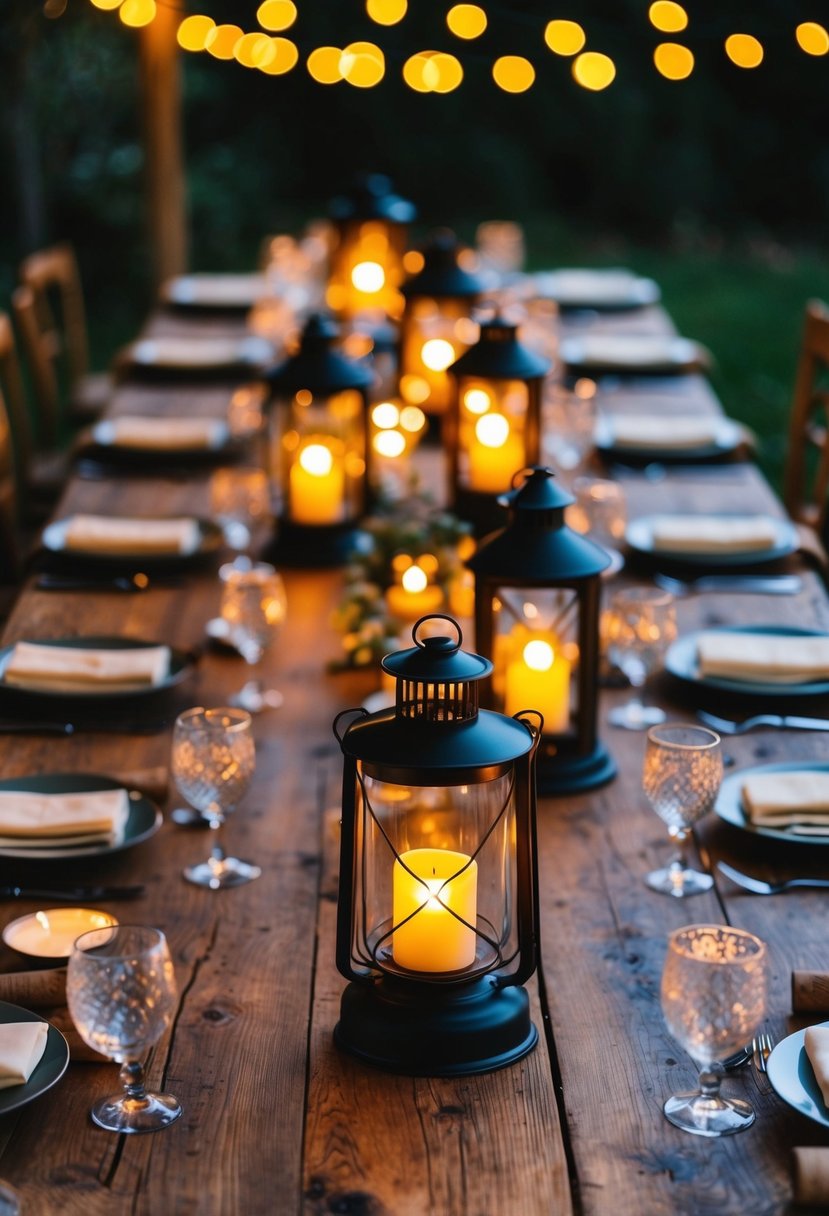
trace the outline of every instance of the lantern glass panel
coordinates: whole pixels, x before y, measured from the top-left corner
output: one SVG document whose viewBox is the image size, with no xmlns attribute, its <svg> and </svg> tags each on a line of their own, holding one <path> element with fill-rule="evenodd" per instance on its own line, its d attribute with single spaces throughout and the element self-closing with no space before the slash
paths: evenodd
<svg viewBox="0 0 829 1216">
<path fill-rule="evenodd" d="M 315 396 L 305 389 L 293 395 L 281 437 L 281 486 L 285 499 L 284 514 L 293 524 L 334 525 L 358 518 L 363 509 L 363 491 L 366 462 L 362 395 L 357 389 L 348 389 L 329 396 Z"/>
<path fill-rule="evenodd" d="M 479 325 L 468 316 L 473 302 L 471 298 L 434 298 L 420 297 L 409 301 L 402 328 L 400 393 L 408 404 L 420 406 L 431 413 L 443 412 L 451 401 L 453 385 L 447 370 L 466 349 L 479 338 Z"/>
<path fill-rule="evenodd" d="M 461 377 L 459 383 L 458 458 L 458 480 L 464 489 L 487 493 L 502 493 L 510 488 L 513 475 L 528 464 L 527 427 L 529 407 L 529 390 L 526 381 L 514 379 L 508 380 Z"/>
<path fill-rule="evenodd" d="M 492 687 L 496 707 L 509 716 L 513 716 L 522 710 L 535 709 L 544 716 L 543 734 L 570 734 L 578 717 L 580 600 L 573 588 L 502 588 L 497 589 L 492 602 L 493 630 L 493 664 Z"/>
<path fill-rule="evenodd" d="M 467 784 L 430 786 L 400 784 L 364 774 L 358 782 L 355 855 L 360 861 L 355 886 L 352 956 L 357 966 L 434 982 L 463 975 L 465 979 L 497 969 L 503 975 L 518 956 L 516 848 L 516 795 L 513 769 L 488 780 L 472 779 Z"/>
<path fill-rule="evenodd" d="M 403 277 L 403 256 L 405 252 L 406 231 L 404 226 L 379 220 L 351 220 L 343 223 L 338 245 L 334 254 L 331 280 L 327 292 L 327 302 L 333 310 L 352 316 L 365 311 L 379 311 L 399 317 L 402 302 L 399 287 Z"/>
</svg>

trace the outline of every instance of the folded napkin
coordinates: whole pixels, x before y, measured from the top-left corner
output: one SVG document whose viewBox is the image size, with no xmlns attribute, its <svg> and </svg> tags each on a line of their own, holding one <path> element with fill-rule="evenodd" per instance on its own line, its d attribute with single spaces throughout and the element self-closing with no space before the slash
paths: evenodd
<svg viewBox="0 0 829 1216">
<path fill-rule="evenodd" d="M 777 539 L 775 521 L 769 517 L 713 515 L 675 516 L 654 516 L 651 527 L 651 541 L 654 549 L 690 553 L 735 553 L 772 548 Z"/>
<path fill-rule="evenodd" d="M 793 684 L 829 678 L 829 635 L 784 635 L 752 633 L 705 631 L 699 635 L 696 643 L 700 676 L 723 676 L 735 680 L 750 682 Z"/>
<path fill-rule="evenodd" d="M 610 422 L 613 444 L 620 448 L 635 448 L 661 450 L 675 450 L 693 449 L 710 445 L 716 441 L 722 429 L 722 420 L 714 416 L 689 417 L 683 416 L 638 414 L 616 416 Z"/>
<path fill-rule="evenodd" d="M 701 360 L 702 352 L 696 344 L 687 339 L 667 335 L 623 334 L 609 334 L 597 333 L 564 340 L 561 345 L 561 354 L 566 364 L 614 368 L 633 371 L 637 370 L 648 371 L 659 369 L 682 370 L 695 364 Z"/>
<path fill-rule="evenodd" d="M 40 644 L 21 641 L 15 644 L 2 674 L 5 683 L 16 686 L 57 691 L 80 692 L 97 690 L 110 692 L 127 691 L 160 684 L 169 672 L 170 650 L 167 646 L 145 646 L 127 649 L 99 649 Z"/>
<path fill-rule="evenodd" d="M 221 444 L 226 434 L 226 424 L 220 419 L 192 417 L 166 417 L 121 415 L 106 422 L 110 442 L 115 446 L 145 449 L 172 450 L 211 448 Z"/>
<path fill-rule="evenodd" d="M 129 814 L 129 800 L 126 789 L 117 789 L 51 794 L 27 791 L 0 790 L 0 847 L 72 847 L 80 844 L 101 842 L 109 844 L 121 843 Z"/>
<path fill-rule="evenodd" d="M 742 788 L 742 800 L 750 823 L 759 826 L 784 828 L 810 824 L 809 834 L 829 835 L 829 771 L 817 770 L 784 770 L 753 774 L 745 779 Z"/>
<path fill-rule="evenodd" d="M 825 1104 L 829 1107 L 829 1026 L 811 1026 L 805 1030 L 804 1045 L 807 1056 L 812 1067 Z"/>
<path fill-rule="evenodd" d="M 20 1022 L 14 1023 L 0 1024 L 0 1089 L 26 1083 L 45 1052 L 49 1025 L 45 1022 Z"/>
<path fill-rule="evenodd" d="M 220 274 L 201 273 L 182 276 L 170 280 L 162 286 L 162 297 L 174 303 L 229 308 L 241 308 L 250 307 L 267 293 L 267 282 L 265 276 L 259 273 L 243 274 Z"/>
<path fill-rule="evenodd" d="M 189 517 L 162 519 L 148 519 L 77 514 L 70 519 L 65 531 L 65 547 L 71 550 L 92 551 L 107 554 L 188 554 L 195 551 L 199 542 L 198 521 Z"/>
<path fill-rule="evenodd" d="M 137 363 L 149 366 L 189 369 L 207 369 L 229 367 L 247 361 L 248 345 L 235 339 L 177 337 L 170 337 L 145 339 L 138 342 L 131 348 L 132 359 Z"/>
</svg>

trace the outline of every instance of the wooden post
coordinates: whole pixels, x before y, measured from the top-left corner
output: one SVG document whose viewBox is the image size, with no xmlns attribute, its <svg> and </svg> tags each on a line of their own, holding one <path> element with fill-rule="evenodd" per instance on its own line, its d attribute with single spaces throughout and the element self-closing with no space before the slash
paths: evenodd
<svg viewBox="0 0 829 1216">
<path fill-rule="evenodd" d="M 178 9 L 165 4 L 159 5 L 155 19 L 140 31 L 140 64 L 148 223 L 152 257 L 154 286 L 158 286 L 165 279 L 187 269 L 187 243 L 186 194 L 183 162 L 180 75 L 176 34 L 180 16 Z"/>
</svg>

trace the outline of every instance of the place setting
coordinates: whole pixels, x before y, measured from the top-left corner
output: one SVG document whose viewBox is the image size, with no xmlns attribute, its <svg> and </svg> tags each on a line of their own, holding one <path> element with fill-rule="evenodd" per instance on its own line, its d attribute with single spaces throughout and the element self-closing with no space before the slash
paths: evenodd
<svg viewBox="0 0 829 1216">
<path fill-rule="evenodd" d="M 656 376 L 679 375 L 706 371 L 710 365 L 710 355 L 699 343 L 688 338 L 667 334 L 594 332 L 568 335 L 560 341 L 559 354 L 568 375 L 617 376 Z"/>
<path fill-rule="evenodd" d="M 558 268 L 554 270 L 536 272 L 532 277 L 533 288 L 540 298 L 552 300 L 563 313 L 586 311 L 598 313 L 633 310 L 657 303 L 661 295 L 658 284 L 652 279 L 637 274 L 625 268 Z"/>
<path fill-rule="evenodd" d="M 88 477 L 103 469 L 114 468 L 123 469 L 133 475 L 157 476 L 161 469 L 168 476 L 180 472 L 190 472 L 195 468 L 239 461 L 248 449 L 250 434 L 233 433 L 227 419 L 190 415 L 156 415 L 123 414 L 95 423 L 76 447 L 76 458 L 80 474 Z"/>
<path fill-rule="evenodd" d="M 726 416 L 715 414 L 698 414 L 688 415 L 655 410 L 632 413 L 610 413 L 598 409 L 594 439 L 596 452 L 605 462 L 644 470 L 647 476 L 653 476 L 652 470 L 662 466 L 715 465 L 736 460 L 747 442 L 747 431 L 741 424 Z"/>
<path fill-rule="evenodd" d="M 240 337 L 166 335 L 139 339 L 122 350 L 116 358 L 116 366 L 122 376 L 164 378 L 212 379 L 241 377 L 264 371 L 273 364 L 275 356 L 274 347 L 268 339 L 259 335 L 248 334 Z"/>
</svg>

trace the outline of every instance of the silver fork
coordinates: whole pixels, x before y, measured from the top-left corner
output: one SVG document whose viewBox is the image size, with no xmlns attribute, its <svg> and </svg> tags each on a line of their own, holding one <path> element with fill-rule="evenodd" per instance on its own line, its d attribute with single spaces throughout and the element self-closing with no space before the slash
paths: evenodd
<svg viewBox="0 0 829 1216">
<path fill-rule="evenodd" d="M 774 1041 L 771 1035 L 765 1032 L 754 1038 L 753 1042 L 754 1048 L 752 1058 L 754 1066 L 759 1072 L 765 1074 L 767 1071 L 767 1060 L 774 1046 Z"/>
<path fill-rule="evenodd" d="M 829 878 L 813 877 L 797 877 L 770 882 L 741 872 L 725 862 L 720 860 L 716 862 L 718 869 L 735 884 L 755 894 L 762 895 L 773 895 L 783 893 L 789 890 L 804 888 L 824 889 L 829 888 Z"/>
<path fill-rule="evenodd" d="M 802 589 L 802 580 L 796 575 L 774 575 L 764 576 L 742 575 L 708 575 L 684 580 L 658 572 L 653 577 L 655 583 L 663 589 L 678 595 L 709 591 L 723 591 L 786 595 L 797 594 Z"/>
<path fill-rule="evenodd" d="M 767 714 L 755 715 L 738 722 L 730 719 L 724 719 L 703 710 L 697 710 L 697 718 L 723 735 L 740 735 L 758 727 L 766 726 L 786 729 L 829 730 L 829 719 L 821 719 L 788 715 L 775 715 Z"/>
</svg>

